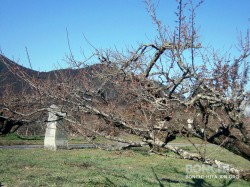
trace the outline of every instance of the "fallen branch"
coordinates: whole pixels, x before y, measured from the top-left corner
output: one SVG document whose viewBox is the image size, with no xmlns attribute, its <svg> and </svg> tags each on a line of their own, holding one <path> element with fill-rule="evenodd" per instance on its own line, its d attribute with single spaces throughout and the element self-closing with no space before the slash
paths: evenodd
<svg viewBox="0 0 250 187">
<path fill-rule="evenodd" d="M 237 176 L 239 178 L 249 181 L 250 179 L 250 171 L 246 171 L 238 169 L 230 165 L 220 161 L 212 159 L 205 158 L 199 155 L 200 154 L 192 153 L 188 152 L 180 148 L 165 144 L 165 143 L 156 138 L 153 142 L 153 140 L 145 140 L 145 142 L 149 143 L 152 145 L 153 145 L 165 148 L 173 152 L 178 155 L 183 159 L 192 160 L 198 161 L 204 164 L 226 171 L 230 174 Z"/>
</svg>

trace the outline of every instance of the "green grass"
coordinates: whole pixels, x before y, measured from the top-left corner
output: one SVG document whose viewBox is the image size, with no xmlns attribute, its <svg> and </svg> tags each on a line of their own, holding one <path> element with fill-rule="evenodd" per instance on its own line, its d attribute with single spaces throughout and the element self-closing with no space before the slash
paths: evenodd
<svg viewBox="0 0 250 187">
<path fill-rule="evenodd" d="M 4 136 L 0 136 L 0 145 L 24 145 L 39 144 L 43 144 L 44 138 L 43 136 L 31 136 L 25 137 L 27 136 L 22 136 L 12 133 L 10 134 L 8 134 Z"/>
<path fill-rule="evenodd" d="M 197 178 L 193 179 L 187 178 L 186 167 L 187 164 L 195 166 L 197 162 L 190 161 L 168 157 L 164 157 L 156 155 L 150 155 L 145 148 L 139 148 L 137 149 L 122 151 L 106 151 L 98 149 L 69 150 L 47 151 L 42 149 L 22 150 L 0 149 L 0 185 L 9 186 L 88 186 L 249 186 L 248 182 L 238 179 L 213 179 L 205 178 L 210 176 L 219 177 L 222 175 L 228 177 L 225 173 L 219 173 L 215 170 L 208 172 L 198 174 L 204 176 L 203 178 Z M 223 161 L 241 169 L 250 169 L 250 162 L 224 149 L 217 146 L 208 146 L 206 149 L 206 157 L 217 159 Z M 11 134 L 4 137 L 0 137 L 0 145 L 29 144 L 43 144 L 44 137 L 40 136 L 34 137 L 23 137 L 15 134 Z M 82 137 L 72 137 L 68 139 L 70 144 L 87 143 L 86 139 Z M 190 143 L 184 138 L 177 138 L 173 143 Z M 189 152 L 199 152 L 192 146 L 182 147 Z M 95 141 L 97 143 L 110 143 L 99 136 Z M 203 143 L 198 139 L 193 138 L 190 140 L 194 143 Z M 198 147 L 199 151 L 204 153 L 204 147 Z M 193 175 L 197 176 L 197 173 L 189 173 Z M 171 152 L 167 154 L 173 155 Z"/>
<path fill-rule="evenodd" d="M 36 145 L 36 144 L 40 145 L 44 143 L 44 136 L 21 136 L 14 133 L 3 136 L 0 136 L 0 145 Z M 176 140 L 175 140 L 170 143 L 190 143 L 190 140 L 193 143 L 202 143 L 202 140 L 201 140 L 197 138 L 189 138 L 189 142 L 187 138 L 180 137 L 177 137 Z M 69 144 L 81 144 L 88 143 L 87 139 L 85 137 L 77 136 L 75 137 L 69 137 Z M 114 142 L 108 140 L 102 137 L 98 137 L 98 135 L 94 141 L 96 143 L 104 143 L 113 144 Z M 123 139 L 133 141 L 140 141 L 140 140 L 137 136 L 129 135 L 124 135 Z"/>
<path fill-rule="evenodd" d="M 197 149 L 195 147 L 191 146 L 182 147 L 184 150 L 195 153 L 200 153 L 207 158 L 217 159 L 218 160 L 223 162 L 228 163 L 235 167 L 239 169 L 248 170 L 249 170 L 250 166 L 250 162 L 249 161 L 245 159 L 240 157 L 240 156 L 233 153 L 221 147 L 214 145 L 210 146 L 206 146 L 208 147 L 202 146 L 198 146 Z"/>
<path fill-rule="evenodd" d="M 183 137 L 177 136 L 175 140 L 171 141 L 171 143 L 190 143 L 199 144 L 204 143 L 204 141 L 198 138 L 194 137 Z"/>
<path fill-rule="evenodd" d="M 12 133 L 13 134 L 8 134 L 4 136 L 0 136 L 0 145 L 40 145 L 44 144 L 44 136 L 22 136 Z M 69 140 L 69 144 L 79 144 L 88 143 L 87 139 L 83 137 L 78 136 L 80 137 L 69 137 L 68 142 Z M 95 141 L 98 142 L 103 140 L 99 138 Z"/>
<path fill-rule="evenodd" d="M 0 136 L 0 146 L 3 145 L 40 145 L 44 144 L 44 136 L 21 136 L 14 133 L 10 134 L 8 134 L 4 136 Z M 68 138 L 69 144 L 80 144 L 89 143 L 87 139 L 84 137 L 79 136 L 75 137 L 70 137 Z M 96 143 L 107 143 L 111 144 L 114 143 L 102 137 L 98 137 L 93 141 Z"/>
<path fill-rule="evenodd" d="M 23 150 L 9 150 L 0 149 L 0 181 L 3 186 L 21 186 L 25 187 L 32 186 L 32 187 L 39 186 L 75 186 L 73 187 L 82 186 L 130 186 L 134 187 L 139 186 L 197 186 L 249 186 L 248 182 L 238 179 L 210 179 L 206 178 L 198 179 L 194 179 L 186 178 L 186 164 L 198 164 L 196 162 L 148 154 L 144 149 L 140 149 L 123 151 L 108 151 L 97 149 L 68 150 L 50 151 L 41 149 Z M 239 157 L 234 157 L 226 152 L 222 152 L 229 155 L 224 157 L 224 160 L 236 163 L 241 163 L 242 166 L 249 167 L 249 162 Z M 221 173 L 217 173 L 217 171 L 212 171 L 209 173 L 201 173 L 207 175 L 213 175 L 220 176 Z M 220 150 L 212 156 L 217 156 L 222 158 Z"/>
</svg>

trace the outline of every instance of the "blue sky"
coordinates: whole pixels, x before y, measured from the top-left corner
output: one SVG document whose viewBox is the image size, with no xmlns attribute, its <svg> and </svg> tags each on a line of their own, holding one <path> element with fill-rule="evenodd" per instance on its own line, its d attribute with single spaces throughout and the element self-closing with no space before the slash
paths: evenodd
<svg viewBox="0 0 250 187">
<path fill-rule="evenodd" d="M 29 67 L 28 60 L 26 54 L 25 47 L 29 48 L 28 49 L 33 69 L 43 71 L 48 71 L 56 68 L 60 64 L 64 64 L 63 60 L 68 50 L 66 28 L 68 29 L 71 46 L 73 53 L 78 60 L 84 59 L 82 55 L 83 50 L 86 55 L 90 54 L 92 49 L 84 39 L 83 33 L 87 38 L 95 47 L 104 49 L 116 47 L 120 49 L 132 46 L 136 46 L 140 42 L 148 43 L 155 38 L 155 29 L 147 12 L 143 0 L 76 0 L 72 1 L 66 0 L 0 0 L 0 49 L 7 57 L 16 61 L 20 64 Z M 200 32 L 201 38 L 206 44 L 210 44 L 217 48 L 229 49 L 229 47 L 237 42 L 237 37 L 240 31 L 245 32 L 247 28 L 250 28 L 250 0 L 207 0 L 199 9 L 197 13 L 197 24 L 200 28 Z M 158 15 L 167 24 L 171 26 L 175 18 L 174 15 L 177 5 L 176 0 L 160 0 L 158 8 Z"/>
</svg>

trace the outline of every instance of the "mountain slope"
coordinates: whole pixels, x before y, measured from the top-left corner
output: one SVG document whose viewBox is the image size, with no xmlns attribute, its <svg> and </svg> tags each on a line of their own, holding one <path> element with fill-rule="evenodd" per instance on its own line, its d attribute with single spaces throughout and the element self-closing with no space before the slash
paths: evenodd
<svg viewBox="0 0 250 187">
<path fill-rule="evenodd" d="M 39 73 L 38 72 L 24 67 L 17 64 L 6 57 L 2 55 L 0 55 L 0 96 L 7 90 L 11 88 L 14 92 L 15 93 L 21 92 L 23 87 L 26 85 L 24 81 L 21 80 L 15 72 L 10 72 L 12 71 L 9 69 L 15 70 L 16 72 L 21 71 L 26 73 L 31 76 L 35 76 Z"/>
<path fill-rule="evenodd" d="M 20 72 L 25 73 L 27 76 L 35 78 L 39 80 L 47 80 L 49 79 L 53 81 L 53 80 L 67 78 L 71 77 L 73 79 L 75 78 L 77 81 L 77 77 L 80 76 L 90 77 L 92 76 L 94 71 L 93 70 L 97 71 L 101 71 L 102 69 L 101 64 L 97 64 L 80 69 L 65 69 L 55 70 L 47 72 L 41 72 L 26 68 L 14 62 L 6 57 L 2 55 L 0 55 L 0 96 L 4 93 L 6 89 L 12 88 L 15 94 L 21 92 L 24 87 L 28 84 L 18 76 L 18 72 L 20 75 Z M 97 82 L 92 83 L 94 84 L 98 84 Z"/>
</svg>

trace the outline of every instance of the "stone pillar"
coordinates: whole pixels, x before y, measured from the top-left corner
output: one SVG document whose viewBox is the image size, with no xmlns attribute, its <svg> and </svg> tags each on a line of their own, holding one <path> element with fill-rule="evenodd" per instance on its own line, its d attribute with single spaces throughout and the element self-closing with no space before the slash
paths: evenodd
<svg viewBox="0 0 250 187">
<path fill-rule="evenodd" d="M 60 112 L 58 107 L 55 105 L 51 105 L 49 109 L 49 114 L 46 131 L 45 133 L 44 146 L 45 149 L 53 150 L 62 149 L 68 149 L 68 145 L 67 134 L 64 128 L 63 123 L 64 120 L 62 119 L 65 117 L 66 113 L 64 113 Z"/>
<path fill-rule="evenodd" d="M 246 107 L 244 111 L 244 117 L 249 118 L 250 116 L 250 105 Z"/>
</svg>

